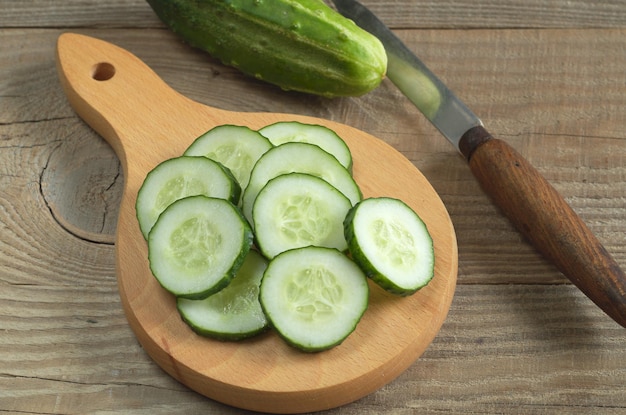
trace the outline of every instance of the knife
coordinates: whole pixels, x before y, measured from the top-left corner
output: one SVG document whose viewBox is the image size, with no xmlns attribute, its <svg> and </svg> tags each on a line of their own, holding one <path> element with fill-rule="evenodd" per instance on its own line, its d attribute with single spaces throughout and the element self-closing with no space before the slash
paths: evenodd
<svg viewBox="0 0 626 415">
<path fill-rule="evenodd" d="M 622 326 L 626 328 L 626 276 L 617 263 L 580 218 L 549 182 L 521 155 L 504 141 L 494 138 L 485 128 L 481 120 L 433 74 L 419 58 L 387 27 L 369 10 L 356 0 L 332 0 L 339 12 L 379 39 L 385 47 L 388 59 L 387 76 L 442 134 L 449 140 L 468 162 L 471 170 L 484 191 L 534 247 L 549 260 L 586 295 L 609 316 Z"/>
</svg>

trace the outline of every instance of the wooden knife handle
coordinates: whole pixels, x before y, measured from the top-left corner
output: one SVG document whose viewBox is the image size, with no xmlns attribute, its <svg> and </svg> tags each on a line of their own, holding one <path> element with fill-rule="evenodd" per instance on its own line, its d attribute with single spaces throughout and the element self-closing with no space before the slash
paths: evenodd
<svg viewBox="0 0 626 415">
<path fill-rule="evenodd" d="M 564 199 L 536 169 L 514 149 L 503 141 L 493 137 L 480 125 L 470 130 L 461 138 L 460 145 L 461 152 L 468 160 L 470 168 L 484 190 L 524 236 L 567 277 L 606 313 L 622 326 L 626 327 L 626 276 L 619 266 L 581 219 L 572 209 Z"/>
</svg>

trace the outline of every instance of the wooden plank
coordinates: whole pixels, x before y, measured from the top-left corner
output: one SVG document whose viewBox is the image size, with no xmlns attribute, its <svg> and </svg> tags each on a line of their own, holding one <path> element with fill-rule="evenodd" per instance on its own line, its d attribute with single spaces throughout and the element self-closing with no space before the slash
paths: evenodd
<svg viewBox="0 0 626 415">
<path fill-rule="evenodd" d="M 583 0 L 546 2 L 541 0 L 517 1 L 510 0 L 506 1 L 490 0 L 471 1 L 433 0 L 415 2 L 409 1 L 404 2 L 363 0 L 384 22 L 395 28 L 434 28 L 443 29 L 490 28 L 494 29 L 511 28 L 575 28 L 623 27 L 626 22 L 626 3 L 622 0 L 607 2 L 591 2 Z"/>
<path fill-rule="evenodd" d="M 595 28 L 624 27 L 626 20 L 626 2 L 622 0 L 605 1 L 561 0 L 547 2 L 542 0 L 510 0 L 506 1 L 490 0 L 442 0 L 412 1 L 400 2 L 388 0 L 384 1 L 364 0 L 363 3 L 369 7 L 386 23 L 394 28 L 441 29 L 486 28 Z M 145 0 L 114 0 L 107 2 L 96 2 L 86 3 L 80 0 L 66 0 L 62 2 L 51 2 L 43 0 L 3 0 L 0 27 L 22 28 L 27 27 L 63 27 L 82 28 L 86 27 L 147 28 L 163 27 Z"/>
<path fill-rule="evenodd" d="M 608 319 L 577 290 L 569 286 L 506 285 L 498 286 L 463 285 L 458 287 L 448 318 L 439 335 L 421 358 L 396 380 L 373 394 L 329 413 L 346 415 L 373 414 L 464 412 L 525 414 L 532 413 L 558 414 L 566 408 L 577 413 L 613 414 L 626 409 L 623 381 L 626 375 L 623 329 Z M 130 413 L 166 413 L 174 411 L 238 414 L 249 413 L 216 403 L 191 392 L 162 372 L 140 348 L 126 323 L 112 282 L 105 284 L 87 283 L 75 274 L 76 286 L 57 287 L 44 284 L 25 286 L 3 284 L 0 305 L 0 324 L 3 334 L 0 341 L 0 408 L 6 411 L 23 411 L 29 413 Z"/>
<path fill-rule="evenodd" d="M 68 28 L 95 27 L 115 27 L 120 28 L 131 27 L 135 28 L 146 27 L 162 27 L 162 25 L 146 1 L 142 0 L 114 0 L 107 2 L 86 2 L 78 0 L 73 0 L 51 3 L 44 0 L 30 0 L 26 2 L 18 0 L 3 0 L 0 16 L 0 28 L 40 28 L 44 27 L 53 28 L 64 27 Z"/>
</svg>

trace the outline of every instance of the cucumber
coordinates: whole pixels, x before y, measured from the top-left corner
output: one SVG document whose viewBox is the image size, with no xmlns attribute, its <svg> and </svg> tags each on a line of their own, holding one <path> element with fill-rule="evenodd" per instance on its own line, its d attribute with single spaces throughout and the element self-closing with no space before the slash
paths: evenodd
<svg viewBox="0 0 626 415">
<path fill-rule="evenodd" d="M 324 179 L 348 198 L 353 206 L 362 199 L 362 193 L 349 171 L 339 163 L 337 159 L 316 145 L 305 143 L 291 142 L 274 147 L 260 157 L 253 169 L 250 177 L 250 181 L 243 194 L 242 201 L 242 208 L 244 215 L 254 228 L 254 221 L 252 215 L 252 208 L 259 191 L 266 185 L 269 180 L 282 174 L 294 172 L 310 174 Z"/>
<path fill-rule="evenodd" d="M 305 247 L 283 252 L 270 262 L 264 274 L 260 289 L 260 302 L 268 319 L 279 335 L 291 345 L 306 352 L 316 352 L 329 349 L 341 343 L 353 332 L 368 306 L 369 290 L 366 277 L 359 267 L 346 256 L 335 249 L 318 247 Z"/>
<path fill-rule="evenodd" d="M 194 300 L 183 298 L 177 298 L 177 308 L 185 322 L 200 335 L 228 341 L 239 340 L 251 337 L 263 331 L 268 327 L 268 323 L 259 301 L 259 289 L 262 277 L 267 265 L 267 260 L 257 252 L 251 250 L 246 257 L 243 264 L 230 284 L 219 292 L 201 300 Z"/>
<path fill-rule="evenodd" d="M 386 197 L 364 199 L 350 210 L 344 222 L 344 233 L 353 259 L 373 281 L 389 292 L 403 296 L 410 295 L 428 284 L 434 275 L 434 251 L 432 239 L 425 224 L 413 210 L 403 202 L 397 199 Z"/>
<path fill-rule="evenodd" d="M 384 77 L 387 65 L 387 58 L 384 48 L 378 39 L 335 11 L 319 0 L 147 0 L 150 5 L 160 19 L 186 42 L 207 52 L 227 65 L 235 67 L 246 74 L 286 89 L 332 97 L 362 95 L 376 88 Z"/>
<path fill-rule="evenodd" d="M 290 173 L 271 179 L 259 193 L 253 208 L 253 218 L 255 225 L 256 243 L 264 256 L 271 259 L 280 253 L 287 250 L 312 245 L 347 250 L 347 244 L 343 234 L 343 221 L 352 205 L 347 198 L 327 182 L 315 176 L 299 173 Z"/>
<path fill-rule="evenodd" d="M 160 284 L 168 291 L 176 296 L 194 299 L 203 299 L 227 286 L 241 266 L 252 245 L 253 237 L 250 227 L 237 208 L 227 200 L 202 196 L 191 196 L 176 201 L 166 208 L 160 216 L 149 234 L 148 241 L 148 256 L 151 271 Z"/>
<path fill-rule="evenodd" d="M 162 211 L 173 202 L 184 197 L 196 195 L 204 195 L 210 197 L 224 198 L 236 204 L 241 194 L 241 188 L 230 171 L 219 163 L 202 157 L 192 157 L 182 156 L 163 161 L 148 173 L 137 195 L 136 204 L 136 213 L 142 234 L 147 239 L 150 231 Z"/>
<path fill-rule="evenodd" d="M 343 139 L 338 136 L 336 132 L 324 126 L 313 124 L 306 124 L 294 121 L 276 122 L 259 130 L 259 133 L 268 138 L 271 143 L 275 146 L 288 142 L 303 142 L 317 145 L 335 157 L 347 170 L 352 171 L 352 157 L 349 148 Z"/>
<path fill-rule="evenodd" d="M 247 186 L 252 168 L 261 155 L 274 146 L 269 140 L 258 132 L 245 126 L 231 125 L 220 125 L 199 136 L 185 151 L 184 156 L 203 156 L 221 163 L 231 171 L 243 190 Z"/>
</svg>

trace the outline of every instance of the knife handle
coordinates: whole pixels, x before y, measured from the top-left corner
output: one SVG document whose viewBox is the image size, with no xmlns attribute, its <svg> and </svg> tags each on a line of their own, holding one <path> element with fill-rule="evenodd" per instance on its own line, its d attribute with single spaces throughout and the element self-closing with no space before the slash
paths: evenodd
<svg viewBox="0 0 626 415">
<path fill-rule="evenodd" d="M 532 165 L 510 146 L 503 141 L 492 137 L 482 126 L 471 128 L 461 139 L 459 147 L 468 161 L 471 170 L 485 192 L 528 240 L 587 296 L 607 314 L 622 326 L 626 327 L 626 276 L 619 266 L 581 219 L 556 190 Z"/>
</svg>

